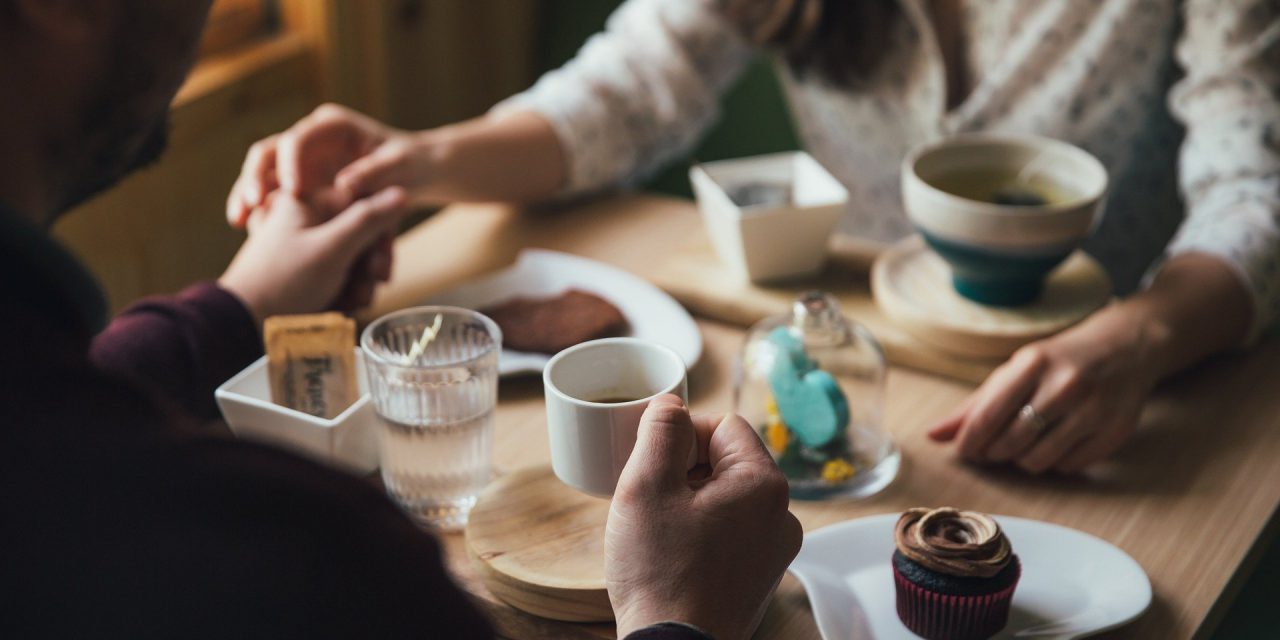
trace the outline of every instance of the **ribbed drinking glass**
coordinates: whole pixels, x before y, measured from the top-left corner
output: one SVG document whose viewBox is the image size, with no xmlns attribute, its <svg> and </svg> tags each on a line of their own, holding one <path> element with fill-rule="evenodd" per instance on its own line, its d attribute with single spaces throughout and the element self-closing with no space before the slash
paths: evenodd
<svg viewBox="0 0 1280 640">
<path fill-rule="evenodd" d="M 382 477 L 388 494 L 422 525 L 443 530 L 456 530 L 465 525 L 469 511 L 492 474 L 493 415 L 497 397 L 497 368 L 502 334 L 494 322 L 482 314 L 460 308 L 437 306 L 412 308 L 386 315 L 368 326 L 362 336 L 370 394 L 381 421 L 379 436 Z"/>
</svg>

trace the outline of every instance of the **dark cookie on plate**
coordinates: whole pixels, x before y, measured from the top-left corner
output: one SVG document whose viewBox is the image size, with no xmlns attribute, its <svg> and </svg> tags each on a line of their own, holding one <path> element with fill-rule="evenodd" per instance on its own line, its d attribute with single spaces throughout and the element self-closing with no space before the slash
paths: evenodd
<svg viewBox="0 0 1280 640">
<path fill-rule="evenodd" d="M 554 354 L 568 347 L 591 340 L 622 335 L 628 327 L 627 320 L 615 306 L 599 296 L 573 288 L 555 297 L 516 297 L 479 310 L 494 321 L 503 332 L 503 346 L 512 350 L 548 354 Z"/>
</svg>

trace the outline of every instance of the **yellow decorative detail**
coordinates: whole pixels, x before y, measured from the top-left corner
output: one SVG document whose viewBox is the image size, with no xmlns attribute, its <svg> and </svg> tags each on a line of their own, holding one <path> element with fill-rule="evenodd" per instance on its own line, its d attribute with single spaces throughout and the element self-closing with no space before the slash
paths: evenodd
<svg viewBox="0 0 1280 640">
<path fill-rule="evenodd" d="M 824 466 L 821 474 L 824 481 L 831 483 L 836 483 L 844 481 L 853 476 L 856 472 L 855 467 L 847 461 L 843 459 L 834 459 L 826 462 Z"/>
<path fill-rule="evenodd" d="M 773 396 L 768 396 L 765 405 L 766 414 L 771 418 L 775 418 L 779 417 L 778 407 Z"/>
<path fill-rule="evenodd" d="M 785 452 L 790 441 L 790 433 L 787 427 L 780 420 L 774 419 L 769 419 L 766 430 L 766 438 L 769 446 L 775 453 L 780 454 Z"/>
</svg>

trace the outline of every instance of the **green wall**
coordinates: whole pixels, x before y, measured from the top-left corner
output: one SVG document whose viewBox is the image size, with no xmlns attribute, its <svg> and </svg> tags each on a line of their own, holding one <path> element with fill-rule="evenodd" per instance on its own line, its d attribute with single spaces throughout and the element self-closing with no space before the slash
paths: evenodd
<svg viewBox="0 0 1280 640">
<path fill-rule="evenodd" d="M 741 79 L 723 99 L 721 120 L 709 131 L 690 156 L 701 161 L 738 157 L 800 148 L 782 94 L 768 56 L 759 56 Z M 555 68 L 571 58 L 590 35 L 601 30 L 609 14 L 620 4 L 620 0 L 547 0 L 543 5 L 540 26 L 538 64 L 541 71 Z M 678 160 L 650 181 L 648 188 L 661 192 L 689 196 L 688 170 L 691 160 L 687 157 Z"/>
</svg>

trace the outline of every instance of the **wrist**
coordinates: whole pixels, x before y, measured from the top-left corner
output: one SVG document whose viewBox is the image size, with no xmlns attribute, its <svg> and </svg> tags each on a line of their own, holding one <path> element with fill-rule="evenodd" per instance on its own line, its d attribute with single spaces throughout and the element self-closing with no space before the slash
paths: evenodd
<svg viewBox="0 0 1280 640">
<path fill-rule="evenodd" d="M 417 143 L 429 167 L 430 200 L 437 204 L 456 201 L 534 202 L 557 195 L 567 181 L 567 162 L 558 137 L 548 121 L 532 112 L 517 112 L 500 115 L 488 115 L 414 134 Z"/>
<path fill-rule="evenodd" d="M 617 634 L 619 638 L 625 638 L 630 634 L 662 624 L 676 624 L 695 629 L 705 635 L 717 638 L 731 638 L 743 635 L 740 631 L 736 631 L 733 625 L 716 624 L 716 616 L 704 608 L 689 606 L 688 602 L 670 601 L 672 602 L 653 602 L 638 606 L 620 608 L 616 615 Z"/>
<path fill-rule="evenodd" d="M 270 311 L 265 309 L 264 301 L 253 286 L 236 275 L 232 270 L 228 269 L 216 282 L 218 287 L 229 293 L 241 303 L 252 318 L 255 325 L 260 328 Z"/>
<path fill-rule="evenodd" d="M 1176 332 L 1166 315 L 1162 314 L 1148 292 L 1141 292 L 1106 309 L 1115 317 L 1109 320 L 1121 327 L 1130 342 L 1128 355 L 1138 366 L 1137 374 L 1144 377 L 1148 387 L 1153 387 L 1166 377 L 1174 373 L 1180 368 L 1175 363 L 1181 360 Z"/>
<path fill-rule="evenodd" d="M 1165 378 L 1191 366 L 1208 356 L 1240 345 L 1246 334 L 1252 318 L 1252 301 L 1247 290 L 1229 266 L 1218 257 L 1202 254 L 1183 254 L 1172 258 L 1161 267 L 1150 287 L 1117 305 L 1142 337 L 1146 352 L 1140 354 L 1155 380 Z"/>
<path fill-rule="evenodd" d="M 620 610 L 615 605 L 615 614 L 616 630 L 618 638 L 624 638 L 639 630 L 660 622 L 675 619 L 670 615 L 664 616 L 657 612 L 653 613 L 638 611 L 633 607 L 624 608 Z"/>
<path fill-rule="evenodd" d="M 1144 346 L 1151 354 L 1154 369 L 1160 379 L 1177 371 L 1171 362 L 1176 359 L 1171 357 L 1178 344 L 1175 328 L 1165 314 L 1160 313 L 1156 305 L 1142 304 L 1146 300 L 1138 300 L 1136 306 L 1135 319 L 1142 333 Z"/>
<path fill-rule="evenodd" d="M 410 133 L 414 159 L 412 169 L 413 183 L 407 186 L 410 201 L 416 206 L 426 206 L 439 205 L 451 199 L 447 192 L 455 188 L 459 175 L 458 171 L 460 148 L 466 143 L 455 131 L 456 126 L 448 126 L 439 128 Z"/>
<path fill-rule="evenodd" d="M 695 626 L 688 615 L 683 615 L 679 612 L 655 606 L 652 611 L 644 607 L 631 607 L 617 613 L 616 619 L 617 633 L 619 638 L 624 638 L 640 630 L 665 622 L 679 621 L 684 624 Z"/>
<path fill-rule="evenodd" d="M 701 629 L 683 622 L 664 621 L 656 624 L 640 628 L 625 634 L 619 633 L 619 637 L 625 640 L 676 640 L 714 640 L 713 636 Z"/>
</svg>

